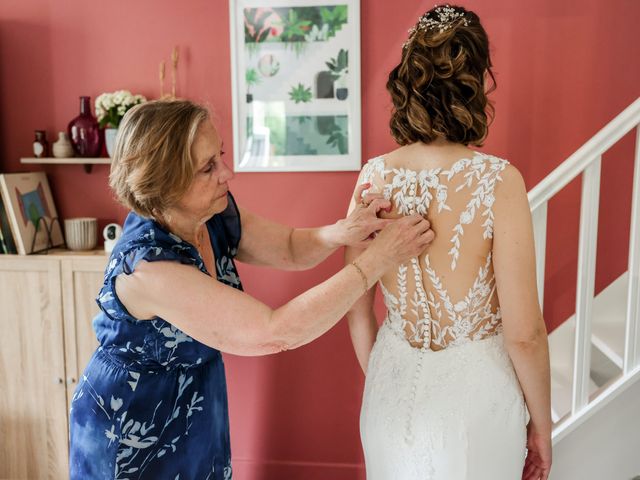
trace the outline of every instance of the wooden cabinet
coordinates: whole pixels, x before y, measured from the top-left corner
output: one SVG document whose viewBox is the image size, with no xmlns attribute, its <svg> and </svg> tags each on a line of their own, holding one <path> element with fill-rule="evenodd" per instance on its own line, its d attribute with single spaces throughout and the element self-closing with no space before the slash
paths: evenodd
<svg viewBox="0 0 640 480">
<path fill-rule="evenodd" d="M 99 258 L 91 258 L 73 257 L 61 261 L 62 295 L 63 303 L 64 347 L 67 394 L 67 404 L 69 405 L 78 380 L 93 353 L 98 345 L 92 325 L 92 320 L 98 312 L 98 307 L 95 299 L 103 283 L 104 273 L 107 258 L 103 256 Z"/>
<path fill-rule="evenodd" d="M 0 479 L 68 479 L 68 407 L 77 381 L 97 344 L 92 327 L 92 319 L 98 311 L 95 298 L 102 283 L 107 258 L 103 252 L 75 253 L 58 251 L 45 255 L 20 256 L 12 255 L 0 255 Z"/>
</svg>

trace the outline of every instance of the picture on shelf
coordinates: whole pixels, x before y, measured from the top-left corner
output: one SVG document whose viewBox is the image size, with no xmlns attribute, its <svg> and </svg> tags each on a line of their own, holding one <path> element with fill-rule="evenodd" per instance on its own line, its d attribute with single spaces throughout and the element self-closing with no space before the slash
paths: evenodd
<svg viewBox="0 0 640 480">
<path fill-rule="evenodd" d="M 41 251 L 53 247 L 63 245 L 64 241 L 60 224 L 47 179 L 44 172 L 32 172 L 26 173 L 0 174 L 0 193 L 10 228 L 13 241 L 18 254 L 24 255 Z M 2 234 L 6 245 L 7 237 L 3 222 Z"/>
<path fill-rule="evenodd" d="M 360 83 L 359 2 L 352 0 L 274 0 L 239 0 L 231 3 L 233 78 L 233 118 L 236 171 L 326 171 L 359 170 L 361 166 L 360 143 Z"/>
<path fill-rule="evenodd" d="M 0 194 L 0 254 L 18 254 L 17 249 L 13 237 L 6 210 L 4 204 L 2 200 L 2 196 Z"/>
</svg>

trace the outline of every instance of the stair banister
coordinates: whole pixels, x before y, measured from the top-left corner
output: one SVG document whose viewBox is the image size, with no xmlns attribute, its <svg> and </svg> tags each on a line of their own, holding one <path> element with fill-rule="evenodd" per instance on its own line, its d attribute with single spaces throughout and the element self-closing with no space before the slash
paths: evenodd
<svg viewBox="0 0 640 480">
<path fill-rule="evenodd" d="M 623 375 L 629 375 L 632 370 L 640 364 L 640 217 L 640 126 L 636 131 L 635 157 L 631 217 L 628 272 L 629 270 L 629 279 L 627 301 L 627 311 L 625 333 L 625 348 L 623 364 Z"/>
<path fill-rule="evenodd" d="M 579 175 L 582 175 L 582 186 L 576 302 L 576 324 L 574 350 L 571 412 L 570 417 L 575 419 L 581 411 L 593 410 L 596 405 L 589 406 L 588 390 L 589 386 L 591 341 L 591 321 L 594 292 L 601 165 L 603 154 L 630 131 L 636 127 L 636 137 L 629 256 L 629 278 L 627 312 L 626 318 L 623 378 L 627 375 L 637 375 L 640 364 L 640 129 L 640 97 L 562 163 L 528 193 L 534 231 L 537 282 L 540 306 L 543 307 L 548 201 Z M 568 424 L 561 428 L 564 432 Z"/>
</svg>

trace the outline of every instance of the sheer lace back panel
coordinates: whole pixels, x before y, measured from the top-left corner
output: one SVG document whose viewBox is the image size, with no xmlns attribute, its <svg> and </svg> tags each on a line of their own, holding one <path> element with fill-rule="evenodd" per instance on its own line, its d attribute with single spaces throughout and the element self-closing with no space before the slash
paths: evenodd
<svg viewBox="0 0 640 480">
<path fill-rule="evenodd" d="M 382 216 L 392 218 L 418 213 L 429 220 L 436 237 L 425 253 L 405 264 L 400 264 L 382 277 L 380 284 L 388 312 L 386 321 L 415 348 L 440 350 L 450 346 L 485 338 L 501 331 L 501 314 L 497 296 L 492 262 L 494 189 L 509 161 L 474 151 L 472 156 L 457 160 L 448 167 L 417 170 L 387 165 L 384 157 L 373 158 L 363 168 L 362 181 L 372 183 L 371 192 L 382 192 L 392 203 L 393 212 Z"/>
</svg>

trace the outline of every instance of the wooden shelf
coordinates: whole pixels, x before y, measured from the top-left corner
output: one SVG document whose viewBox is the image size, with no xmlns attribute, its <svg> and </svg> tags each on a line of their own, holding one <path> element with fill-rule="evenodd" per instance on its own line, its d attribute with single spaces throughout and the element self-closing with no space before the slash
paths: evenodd
<svg viewBox="0 0 640 480">
<path fill-rule="evenodd" d="M 25 157 L 20 159 L 20 162 L 24 164 L 111 164 L 111 158 L 106 157 L 94 158 L 73 157 L 67 158 L 53 158 L 55 157 L 37 158 Z"/>
<path fill-rule="evenodd" d="M 23 164 L 41 164 L 64 165 L 79 164 L 84 165 L 85 171 L 90 174 L 93 164 L 100 164 L 111 165 L 111 158 L 107 157 L 92 158 L 80 157 L 59 158 L 49 157 L 38 158 L 30 157 L 24 157 L 19 160 Z"/>
</svg>

